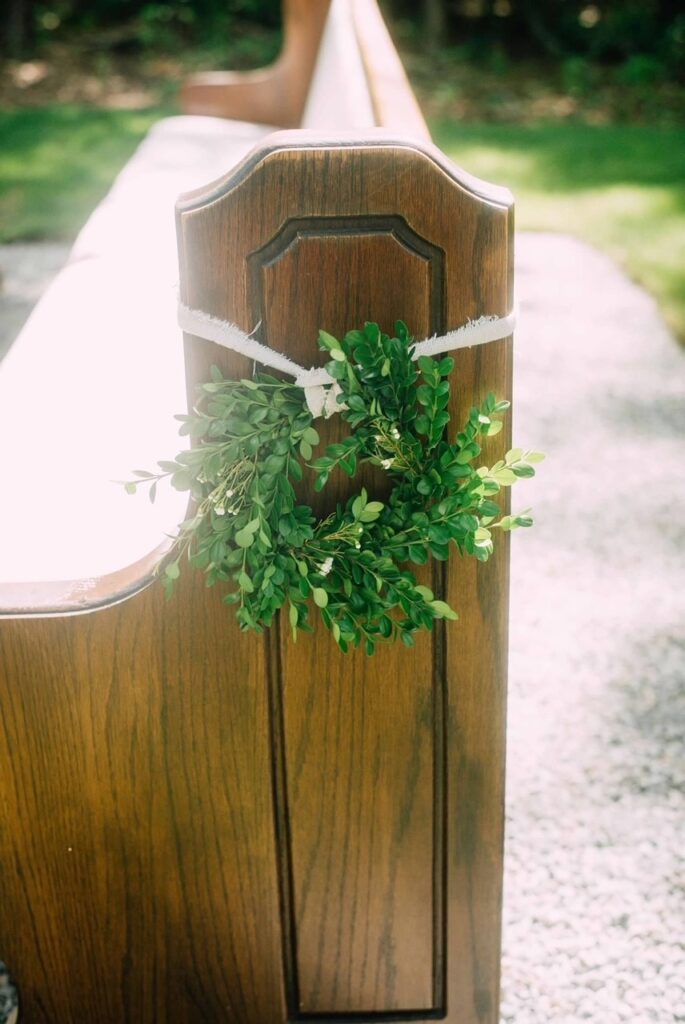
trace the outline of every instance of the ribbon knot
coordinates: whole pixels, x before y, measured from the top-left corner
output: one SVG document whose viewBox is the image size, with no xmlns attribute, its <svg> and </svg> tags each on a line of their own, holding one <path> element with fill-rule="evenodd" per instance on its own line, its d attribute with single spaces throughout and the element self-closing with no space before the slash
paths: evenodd
<svg viewBox="0 0 685 1024">
<path fill-rule="evenodd" d="M 294 378 L 295 385 L 303 389 L 308 407 L 314 419 L 323 416 L 327 418 L 346 407 L 336 401 L 342 390 L 324 367 L 304 369 L 293 360 L 258 341 L 235 325 L 178 302 L 178 324 L 184 332 L 213 342 L 238 353 L 264 366 L 286 373 Z M 412 358 L 416 360 L 423 355 L 432 356 L 505 338 L 512 334 L 515 326 L 516 316 L 513 311 L 503 317 L 483 316 L 441 336 L 434 336 L 415 344 Z"/>
<path fill-rule="evenodd" d="M 338 404 L 337 399 L 341 393 L 341 389 L 338 383 L 332 380 L 325 368 L 311 368 L 300 373 L 295 379 L 296 386 L 301 387 L 304 391 L 306 403 L 314 419 L 322 416 L 327 419 L 342 408 L 346 408 L 345 404 Z"/>
</svg>

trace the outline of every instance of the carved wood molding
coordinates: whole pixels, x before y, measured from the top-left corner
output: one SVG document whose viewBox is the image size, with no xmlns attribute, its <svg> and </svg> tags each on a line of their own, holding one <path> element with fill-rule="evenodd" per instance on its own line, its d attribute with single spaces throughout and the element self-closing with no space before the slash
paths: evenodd
<svg viewBox="0 0 685 1024">
<path fill-rule="evenodd" d="M 321 258 L 325 259 L 326 248 L 330 248 L 331 254 L 347 240 L 351 242 L 374 238 L 377 242 L 388 241 L 388 257 L 390 261 L 417 260 L 424 264 L 427 272 L 427 292 L 431 334 L 443 332 L 445 319 L 444 250 L 420 236 L 400 214 L 381 216 L 342 216 L 289 218 L 274 237 L 249 256 L 251 283 L 251 299 L 257 321 L 261 321 L 261 335 L 270 338 L 267 296 L 270 290 L 269 280 L 278 265 L 289 260 L 295 260 L 310 243 L 318 243 Z M 275 335 L 270 342 L 277 346 L 282 343 Z"/>
</svg>

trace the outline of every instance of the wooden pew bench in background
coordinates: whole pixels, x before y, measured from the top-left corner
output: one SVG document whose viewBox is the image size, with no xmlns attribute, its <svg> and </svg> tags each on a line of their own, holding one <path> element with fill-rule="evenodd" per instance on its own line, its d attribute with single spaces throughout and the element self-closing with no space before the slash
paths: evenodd
<svg viewBox="0 0 685 1024">
<path fill-rule="evenodd" d="M 306 365 L 318 362 L 317 329 L 341 332 L 370 318 L 386 327 L 402 316 L 419 338 L 485 314 L 508 313 L 512 290 L 510 195 L 456 170 L 432 144 L 374 0 L 289 0 L 283 56 L 270 72 L 196 77 L 181 91 L 188 115 L 158 124 L 79 236 L 70 261 L 0 368 L 0 421 L 5 489 L 0 525 L 0 857 L 3 868 L 0 956 L 16 975 L 30 1024 L 217 1021 L 264 1024 L 301 1020 L 446 1020 L 453 1024 L 494 1024 L 498 1020 L 508 553 L 505 544 L 485 567 L 460 562 L 434 571 L 434 586 L 460 609 L 461 623 L 422 638 L 415 650 L 343 657 L 321 632 L 294 647 L 286 637 L 241 635 L 218 593 L 187 573 L 168 604 L 151 575 L 185 509 L 182 495 L 171 494 L 154 505 L 128 497 L 111 482 L 178 450 L 174 414 L 213 362 L 233 376 L 252 372 L 247 360 L 187 336 L 184 366 L 172 284 L 179 274 L 182 300 L 250 330 L 260 319 L 262 340 Z M 457 423 L 486 392 L 511 394 L 511 343 L 507 340 L 457 353 L 451 417 Z M 507 429 L 489 444 L 493 461 L 509 445 Z M 192 188 L 177 204 L 178 263 L 172 211 L 177 192 Z M 328 440 L 341 428 L 334 418 L 323 426 Z"/>
</svg>

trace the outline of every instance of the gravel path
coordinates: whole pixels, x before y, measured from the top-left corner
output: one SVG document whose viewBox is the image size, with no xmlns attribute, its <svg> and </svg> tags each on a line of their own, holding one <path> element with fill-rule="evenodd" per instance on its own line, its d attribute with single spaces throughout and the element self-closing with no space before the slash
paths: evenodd
<svg viewBox="0 0 685 1024">
<path fill-rule="evenodd" d="M 64 243 L 51 242 L 0 245 L 0 360 L 23 325 L 35 303 L 58 270 L 66 260 L 70 246 Z"/>
<path fill-rule="evenodd" d="M 503 1020 L 509 1024 L 605 1024 L 685 1021 L 685 751 L 685 356 L 664 328 L 652 300 L 600 253 L 567 237 L 525 234 L 518 239 L 517 286 L 522 309 L 516 341 L 514 434 L 517 444 L 540 447 L 549 454 L 536 479 L 514 493 L 514 505 L 533 504 L 537 527 L 513 537 L 507 859 L 505 902 Z"/>
<path fill-rule="evenodd" d="M 515 506 L 533 504 L 537 527 L 514 535 L 513 550 L 507 853 L 502 1017 L 505 1024 L 641 1024 L 685 1021 L 685 753 L 685 356 L 664 328 L 652 300 L 601 254 L 565 236 L 523 235 L 518 238 L 517 280 L 522 315 L 516 343 L 515 443 L 544 449 L 549 455 L 536 478 L 514 493 Z M 65 247 L 46 245 L 0 247 L 5 289 L 0 294 L 0 344 L 14 334 L 32 302 L 66 254 Z"/>
</svg>

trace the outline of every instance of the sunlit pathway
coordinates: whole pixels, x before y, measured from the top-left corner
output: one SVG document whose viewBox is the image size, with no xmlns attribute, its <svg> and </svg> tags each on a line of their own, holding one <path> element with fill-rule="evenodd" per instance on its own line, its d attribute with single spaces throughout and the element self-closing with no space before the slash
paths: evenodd
<svg viewBox="0 0 685 1024">
<path fill-rule="evenodd" d="M 515 368 L 515 443 L 542 448 L 549 454 L 536 479 L 513 502 L 534 505 L 536 529 L 513 536 L 512 620 L 509 718 L 503 1020 L 517 1024 L 601 1024 L 685 1021 L 685 792 L 685 355 L 663 326 L 653 301 L 600 253 L 566 236 L 524 235 L 518 238 L 517 287 L 521 311 Z"/>
</svg>

